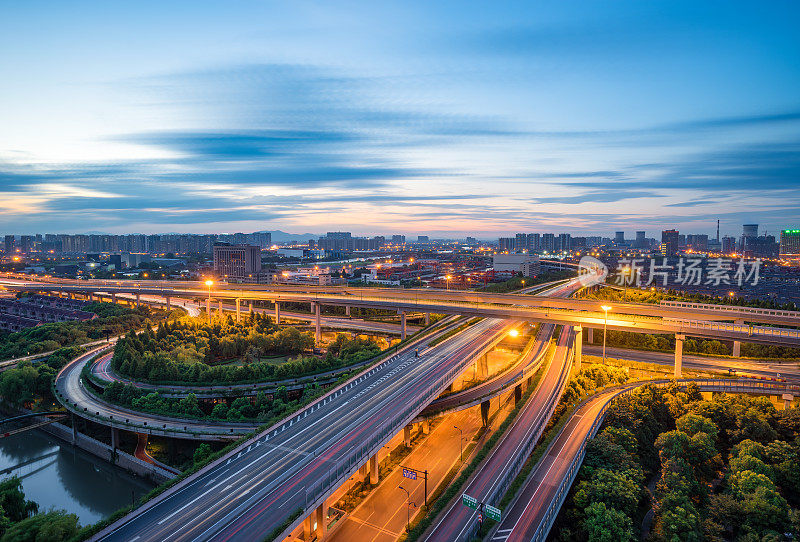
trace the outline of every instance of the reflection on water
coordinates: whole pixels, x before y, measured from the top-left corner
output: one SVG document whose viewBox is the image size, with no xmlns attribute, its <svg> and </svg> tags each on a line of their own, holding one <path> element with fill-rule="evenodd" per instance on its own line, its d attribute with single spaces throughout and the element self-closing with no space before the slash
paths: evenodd
<svg viewBox="0 0 800 542">
<path fill-rule="evenodd" d="M 24 491 L 27 499 L 37 501 L 42 511 L 52 508 L 65 510 L 78 515 L 81 524 L 93 523 L 110 515 L 118 509 L 131 503 L 133 497 L 137 499 L 155 486 L 151 482 L 131 475 L 127 472 L 47 434 L 34 430 L 0 439 L 0 470 L 26 464 L 8 473 L 2 473 L 2 479 L 15 474 L 21 478 Z"/>
</svg>

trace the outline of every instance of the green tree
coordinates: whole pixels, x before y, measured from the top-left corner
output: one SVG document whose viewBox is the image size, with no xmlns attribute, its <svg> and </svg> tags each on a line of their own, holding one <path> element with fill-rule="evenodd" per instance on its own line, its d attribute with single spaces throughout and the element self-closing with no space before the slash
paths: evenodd
<svg viewBox="0 0 800 542">
<path fill-rule="evenodd" d="M 584 527 L 588 535 L 589 542 L 632 542 L 634 538 L 631 518 L 627 516 L 622 512 L 613 508 L 607 507 L 605 503 L 600 502 L 591 504 L 585 511 Z"/>
<path fill-rule="evenodd" d="M 69 514 L 64 511 L 48 511 L 50 512 L 35 515 L 19 522 L 9 527 L 0 540 L 0 542 L 62 542 L 75 536 L 78 530 L 78 517 L 74 514 Z"/>
</svg>

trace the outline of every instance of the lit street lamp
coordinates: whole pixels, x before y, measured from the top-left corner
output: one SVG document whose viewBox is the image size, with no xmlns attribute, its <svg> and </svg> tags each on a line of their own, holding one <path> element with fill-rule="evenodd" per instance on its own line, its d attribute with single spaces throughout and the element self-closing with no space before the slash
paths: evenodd
<svg viewBox="0 0 800 542">
<path fill-rule="evenodd" d="M 211 280 L 207 280 L 206 279 L 205 284 L 208 288 L 207 312 L 207 313 L 209 324 L 211 321 L 211 288 L 213 285 L 213 281 Z"/>
<path fill-rule="evenodd" d="M 606 335 L 607 325 L 608 311 L 612 309 L 612 307 L 607 305 L 600 306 L 604 311 L 605 315 L 603 335 L 603 362 L 605 365 L 606 359 Z"/>
<path fill-rule="evenodd" d="M 451 279 L 452 278 L 451 275 L 447 274 L 445 278 L 446 278 L 446 282 L 447 288 L 446 288 L 449 292 L 449 282 Z"/>
</svg>

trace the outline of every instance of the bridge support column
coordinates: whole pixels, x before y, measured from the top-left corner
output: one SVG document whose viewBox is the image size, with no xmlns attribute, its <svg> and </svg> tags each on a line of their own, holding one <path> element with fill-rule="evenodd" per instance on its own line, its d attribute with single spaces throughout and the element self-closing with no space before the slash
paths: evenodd
<svg viewBox="0 0 800 542">
<path fill-rule="evenodd" d="M 406 312 L 404 311 L 400 311 L 401 331 L 401 340 L 405 340 L 407 336 L 406 314 Z"/>
<path fill-rule="evenodd" d="M 411 446 L 411 439 L 412 425 L 409 424 L 404 427 L 404 442 L 405 446 L 410 448 Z"/>
<path fill-rule="evenodd" d="M 140 294 L 138 293 L 136 293 L 135 298 L 135 303 L 136 307 L 139 307 L 140 305 Z"/>
<path fill-rule="evenodd" d="M 480 410 L 482 425 L 484 427 L 488 426 L 489 420 L 490 400 L 486 400 L 481 402 L 480 406 Z"/>
<path fill-rule="evenodd" d="M 422 423 L 422 433 L 426 435 L 430 433 L 430 424 L 429 420 L 425 419 Z"/>
<path fill-rule="evenodd" d="M 90 302 L 94 302 L 94 295 L 93 293 L 89 293 L 88 295 L 88 299 Z"/>
<path fill-rule="evenodd" d="M 740 341 L 735 341 L 733 342 L 733 346 L 732 353 L 733 357 L 740 357 L 741 343 Z M 734 321 L 735 324 L 739 324 L 740 325 L 744 323 L 744 321 L 740 319 Z"/>
<path fill-rule="evenodd" d="M 783 403 L 784 410 L 788 410 L 791 409 L 794 396 L 791 394 L 786 393 L 782 395 Z"/>
<path fill-rule="evenodd" d="M 117 302 L 116 293 L 112 293 L 111 296 L 111 301 L 112 303 L 116 303 Z"/>
<path fill-rule="evenodd" d="M 253 313 L 253 302 L 252 299 L 249 303 L 248 311 L 251 316 Z"/>
<path fill-rule="evenodd" d="M 276 325 L 279 325 L 281 316 L 280 315 L 280 303 L 277 301 L 274 302 L 275 308 L 275 321 Z M 251 306 L 252 308 L 252 304 L 251 302 Z"/>
<path fill-rule="evenodd" d="M 369 472 L 369 463 L 367 462 L 360 467 L 358 472 L 361 477 L 365 479 L 368 476 Z"/>
<path fill-rule="evenodd" d="M 681 334 L 675 334 L 675 355 L 674 374 L 674 378 L 681 378 L 682 374 L 682 358 L 685 335 Z"/>
<path fill-rule="evenodd" d="M 370 484 L 374 485 L 378 484 L 379 479 L 378 458 L 377 452 L 376 454 L 369 458 L 370 480 Z"/>
<path fill-rule="evenodd" d="M 166 303 L 166 309 L 167 311 L 171 310 L 171 297 L 167 296 L 165 299 Z"/>
<path fill-rule="evenodd" d="M 425 321 L 424 319 L 425 326 L 431 325 L 430 324 L 430 314 L 431 313 L 427 312 L 425 314 Z"/>
<path fill-rule="evenodd" d="M 315 317 L 315 345 L 319 345 L 321 342 L 321 307 L 319 303 L 313 303 L 313 310 Z"/>
<path fill-rule="evenodd" d="M 522 388 L 521 383 L 520 385 L 516 385 L 514 388 L 514 404 L 516 405 L 521 401 L 522 395 Z"/>
<path fill-rule="evenodd" d="M 345 308 L 345 315 L 348 317 L 352 316 L 351 315 L 351 307 L 348 305 L 346 305 Z"/>
<path fill-rule="evenodd" d="M 116 450 L 119 446 L 119 440 L 120 436 L 119 433 L 119 429 L 117 428 L 112 427 L 111 430 L 111 445 L 113 450 Z"/>
<path fill-rule="evenodd" d="M 212 318 L 211 311 L 211 300 L 209 296 L 206 301 L 206 311 L 209 322 L 211 321 L 211 316 Z"/>
<path fill-rule="evenodd" d="M 593 344 L 593 328 L 588 328 L 587 331 L 587 342 L 591 344 Z"/>
<path fill-rule="evenodd" d="M 237 298 L 235 300 L 236 317 L 236 321 L 239 322 L 241 319 L 241 299 Z"/>
<path fill-rule="evenodd" d="M 312 517 L 314 514 L 313 512 L 311 515 L 307 516 L 303 522 L 303 540 L 307 541 L 311 541 L 312 523 Z"/>
<path fill-rule="evenodd" d="M 324 502 L 316 508 L 314 514 L 315 518 L 315 532 L 317 541 L 323 540 L 327 530 L 327 519 L 328 511 L 327 507 Z"/>
<path fill-rule="evenodd" d="M 70 417 L 71 417 L 72 433 L 72 444 L 75 445 L 77 444 L 78 435 L 77 424 L 77 420 L 74 414 L 71 414 Z"/>
<path fill-rule="evenodd" d="M 575 326 L 574 329 L 575 333 L 574 344 L 574 363 L 573 365 L 575 370 L 578 371 L 581 369 L 582 357 L 583 330 L 582 326 Z"/>
<path fill-rule="evenodd" d="M 485 380 L 488 376 L 488 353 L 486 353 L 477 360 L 477 377 L 481 380 Z"/>
<path fill-rule="evenodd" d="M 218 317 L 221 318 L 223 317 L 223 313 L 222 300 L 220 299 L 217 304 L 217 309 Z"/>
</svg>

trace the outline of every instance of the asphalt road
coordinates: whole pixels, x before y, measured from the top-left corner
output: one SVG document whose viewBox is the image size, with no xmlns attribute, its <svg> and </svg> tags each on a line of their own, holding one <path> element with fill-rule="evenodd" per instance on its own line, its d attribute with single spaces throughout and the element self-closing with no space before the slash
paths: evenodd
<svg viewBox="0 0 800 542">
<path fill-rule="evenodd" d="M 682 359 L 683 368 L 688 369 L 726 371 L 730 369 L 735 369 L 738 375 L 750 375 L 776 378 L 778 374 L 788 381 L 800 381 L 800 364 L 794 361 L 788 362 L 763 361 L 717 357 L 690 355 L 684 353 Z M 669 353 L 607 347 L 605 356 L 612 358 L 645 362 L 666 365 L 674 365 L 674 354 Z M 595 356 L 602 356 L 602 346 L 584 345 L 583 353 Z"/>
<path fill-rule="evenodd" d="M 552 360 L 533 395 L 529 398 L 512 425 L 504 434 L 488 456 L 465 485 L 463 492 L 481 501 L 485 501 L 493 494 L 501 480 L 503 474 L 530 438 L 547 423 L 550 407 L 556 403 L 560 396 L 559 382 L 564 379 L 569 368 L 567 363 L 570 344 L 571 328 L 566 327 L 559 336 L 558 345 Z M 432 527 L 421 539 L 426 542 L 450 542 L 462 540 L 477 517 L 478 512 L 464 506 L 459 498 L 453 500 L 438 518 Z"/>
<path fill-rule="evenodd" d="M 386 363 L 369 370 L 346 386 L 270 431 L 261 434 L 221 460 L 210 465 L 102 533 L 101 540 L 155 541 L 166 542 L 181 540 L 259 540 L 298 509 L 305 506 L 305 490 L 324 475 L 338 459 L 345 457 L 394 414 L 401 411 L 435 381 L 498 334 L 506 324 L 496 321 L 483 321 L 425 352 L 417 359 L 412 350 L 399 354 Z"/>
</svg>

